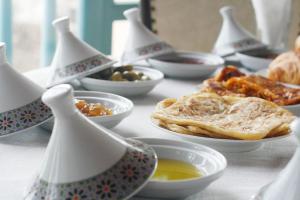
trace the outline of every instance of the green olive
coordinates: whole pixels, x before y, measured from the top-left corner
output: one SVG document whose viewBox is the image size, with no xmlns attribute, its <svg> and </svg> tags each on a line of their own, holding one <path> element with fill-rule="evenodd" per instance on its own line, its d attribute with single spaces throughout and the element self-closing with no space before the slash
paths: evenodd
<svg viewBox="0 0 300 200">
<path fill-rule="evenodd" d="M 125 73 L 123 74 L 125 78 L 129 81 L 133 81 L 138 80 L 141 78 L 135 73 L 130 71 L 130 72 Z"/>
<path fill-rule="evenodd" d="M 122 74 L 119 72 L 114 72 L 110 79 L 113 81 L 122 81 L 123 79 Z"/>
<path fill-rule="evenodd" d="M 126 65 L 124 66 L 123 67 L 124 71 L 132 71 L 133 70 L 133 66 L 131 65 Z"/>
</svg>

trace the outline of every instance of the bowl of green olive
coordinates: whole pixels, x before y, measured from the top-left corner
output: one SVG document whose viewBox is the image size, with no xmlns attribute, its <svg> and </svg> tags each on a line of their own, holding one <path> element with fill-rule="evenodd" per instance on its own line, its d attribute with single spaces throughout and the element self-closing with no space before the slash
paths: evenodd
<svg viewBox="0 0 300 200">
<path fill-rule="evenodd" d="M 137 66 L 129 65 L 122 66 L 114 66 L 93 74 L 80 80 L 83 87 L 88 90 L 114 93 L 119 95 L 126 96 L 137 96 L 146 94 L 149 92 L 163 79 L 164 75 L 160 71 L 146 67 Z"/>
</svg>

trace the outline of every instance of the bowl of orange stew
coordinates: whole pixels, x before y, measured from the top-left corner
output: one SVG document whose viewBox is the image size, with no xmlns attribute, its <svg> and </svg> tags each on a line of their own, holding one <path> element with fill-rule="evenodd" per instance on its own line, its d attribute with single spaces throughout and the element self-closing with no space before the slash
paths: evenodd
<svg viewBox="0 0 300 200">
<path fill-rule="evenodd" d="M 97 124 L 98 124 L 110 129 L 116 126 L 124 119 L 129 116 L 132 111 L 133 107 L 132 101 L 124 97 L 117 95 L 109 93 L 89 91 L 75 91 L 74 94 L 75 98 L 74 101 L 74 105 L 77 107 L 78 111 Z M 40 126 L 44 129 L 51 131 L 53 127 L 55 120 L 52 119 Z"/>
</svg>

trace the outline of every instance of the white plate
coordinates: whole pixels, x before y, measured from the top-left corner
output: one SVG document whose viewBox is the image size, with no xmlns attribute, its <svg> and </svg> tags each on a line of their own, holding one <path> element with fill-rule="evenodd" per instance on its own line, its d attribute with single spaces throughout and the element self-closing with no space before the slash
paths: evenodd
<svg viewBox="0 0 300 200">
<path fill-rule="evenodd" d="M 203 144 L 213 148 L 222 152 L 228 152 L 232 153 L 243 152 L 247 152 L 255 150 L 261 147 L 265 142 L 269 142 L 287 138 L 291 134 L 282 136 L 269 138 L 258 140 L 241 140 L 221 139 L 213 138 L 197 136 L 190 135 L 178 133 L 164 128 L 159 126 L 154 120 L 151 120 L 153 125 L 166 133 L 177 136 L 184 140 L 200 144 Z"/>
<path fill-rule="evenodd" d="M 100 103 L 113 110 L 113 115 L 109 116 L 89 117 L 88 118 L 94 122 L 98 124 L 102 125 L 107 128 L 112 128 L 116 126 L 131 113 L 133 109 L 133 103 L 129 99 L 116 95 L 108 93 L 97 92 L 87 91 L 75 91 L 74 94 L 75 98 L 85 100 L 89 103 Z M 54 123 L 53 119 L 41 125 L 41 127 L 47 130 L 52 130 L 53 124 Z"/>
<path fill-rule="evenodd" d="M 189 64 L 170 62 L 164 61 L 161 59 L 170 59 L 175 57 L 172 54 L 162 55 L 154 58 L 148 59 L 149 64 L 153 67 L 161 71 L 166 75 L 170 77 L 181 78 L 196 78 L 206 76 L 210 74 L 215 71 L 218 67 L 222 67 L 224 64 L 224 60 L 220 56 L 212 54 L 204 53 L 190 52 L 176 51 L 177 57 L 190 58 L 202 60 L 206 63 L 204 64 Z"/>
<path fill-rule="evenodd" d="M 154 138 L 135 138 L 153 147 L 157 154 L 159 159 L 160 158 L 170 159 L 182 161 L 195 165 L 203 174 L 203 177 L 193 179 L 176 181 L 162 181 L 150 180 L 142 190 L 138 194 L 138 196 L 141 196 L 162 199 L 163 198 L 173 199 L 184 198 L 191 195 L 199 192 L 203 190 L 211 183 L 220 177 L 227 165 L 227 162 L 224 156 L 220 153 L 210 148 L 203 145 L 195 144 L 187 142 L 173 140 Z"/>
<path fill-rule="evenodd" d="M 142 72 L 146 75 L 147 75 L 152 79 L 150 80 L 145 81 L 129 82 L 120 82 L 107 80 L 103 80 L 86 77 L 80 80 L 83 87 L 89 90 L 94 91 L 108 92 L 113 93 L 124 96 L 134 96 L 147 94 L 149 92 L 161 81 L 163 80 L 163 74 L 159 71 L 157 70 L 144 67 L 134 66 L 133 69 Z"/>
</svg>

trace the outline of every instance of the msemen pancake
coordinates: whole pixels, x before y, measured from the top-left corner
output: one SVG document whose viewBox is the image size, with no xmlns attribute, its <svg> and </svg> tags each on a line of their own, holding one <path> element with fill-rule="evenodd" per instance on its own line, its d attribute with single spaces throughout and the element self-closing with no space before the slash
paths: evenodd
<svg viewBox="0 0 300 200">
<path fill-rule="evenodd" d="M 173 131 L 185 134 L 195 135 L 219 138 L 253 140 L 262 139 L 268 137 L 273 137 L 288 134 L 290 131 L 289 125 L 293 121 L 294 117 L 290 112 L 271 102 L 259 98 L 253 97 L 220 96 L 213 93 L 199 93 L 188 96 L 184 96 L 179 99 L 166 99 L 158 103 L 155 111 L 152 117 L 159 122 L 160 125 Z"/>
</svg>

